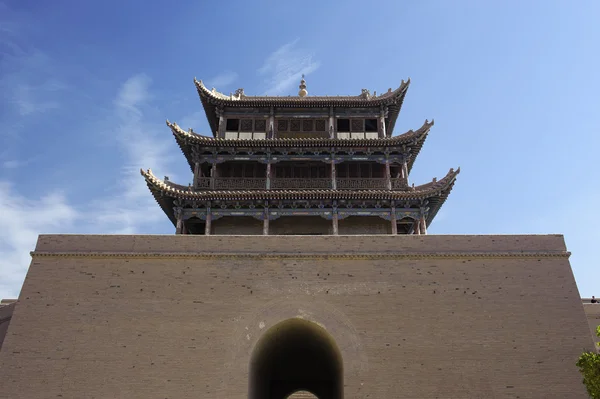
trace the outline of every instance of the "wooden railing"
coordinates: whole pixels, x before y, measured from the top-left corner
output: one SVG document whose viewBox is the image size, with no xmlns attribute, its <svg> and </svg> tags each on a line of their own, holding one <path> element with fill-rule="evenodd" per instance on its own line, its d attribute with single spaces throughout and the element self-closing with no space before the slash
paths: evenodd
<svg viewBox="0 0 600 399">
<path fill-rule="evenodd" d="M 341 178 L 336 180 L 336 185 L 338 190 L 350 190 L 373 189 L 388 189 L 388 181 L 384 178 Z"/>
<path fill-rule="evenodd" d="M 238 178 L 220 177 L 215 179 L 214 186 L 214 190 L 223 190 L 252 189 L 260 190 L 266 188 L 266 178 Z"/>
<path fill-rule="evenodd" d="M 201 178 L 197 179 L 197 189 L 203 189 L 226 190 L 263 190 L 267 189 L 267 178 L 261 178 L 216 177 L 211 187 L 211 178 Z M 386 190 L 390 188 L 393 190 L 400 190 L 409 187 L 404 179 L 396 178 L 388 180 L 384 178 L 338 178 L 336 181 L 336 189 L 341 190 Z M 332 178 L 272 178 L 270 181 L 270 189 L 278 190 L 283 189 L 333 189 Z"/>
<path fill-rule="evenodd" d="M 408 188 L 408 184 L 406 179 L 398 178 L 392 178 L 394 179 L 390 179 L 391 183 L 391 189 L 394 190 L 398 190 Z"/>
<path fill-rule="evenodd" d="M 332 178 L 276 178 L 271 180 L 271 188 L 274 189 L 332 189 Z"/>
</svg>

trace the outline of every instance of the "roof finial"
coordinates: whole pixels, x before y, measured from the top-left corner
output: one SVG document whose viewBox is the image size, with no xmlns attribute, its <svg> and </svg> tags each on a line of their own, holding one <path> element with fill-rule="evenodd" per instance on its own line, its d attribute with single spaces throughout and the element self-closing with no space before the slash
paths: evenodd
<svg viewBox="0 0 600 399">
<path fill-rule="evenodd" d="M 302 78 L 299 87 L 300 91 L 299 89 L 298 95 L 301 97 L 306 97 L 308 93 L 306 89 L 307 85 L 306 87 L 305 75 L 303 74 L 302 73 Z"/>
</svg>

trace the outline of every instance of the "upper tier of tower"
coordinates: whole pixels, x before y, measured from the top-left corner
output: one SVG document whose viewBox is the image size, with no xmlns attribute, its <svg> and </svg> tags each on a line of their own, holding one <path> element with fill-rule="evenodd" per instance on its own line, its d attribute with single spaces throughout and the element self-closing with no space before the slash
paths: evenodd
<svg viewBox="0 0 600 399">
<path fill-rule="evenodd" d="M 361 94 L 354 96 L 309 96 L 304 78 L 299 85 L 300 90 L 297 96 L 247 96 L 242 88 L 228 95 L 219 92 L 215 89 L 209 89 L 200 81 L 194 79 L 195 84 L 206 114 L 213 136 L 223 139 L 311 138 L 368 139 L 391 137 L 411 79 L 402 82 L 396 90 L 391 89 L 380 95 L 363 88 Z"/>
</svg>

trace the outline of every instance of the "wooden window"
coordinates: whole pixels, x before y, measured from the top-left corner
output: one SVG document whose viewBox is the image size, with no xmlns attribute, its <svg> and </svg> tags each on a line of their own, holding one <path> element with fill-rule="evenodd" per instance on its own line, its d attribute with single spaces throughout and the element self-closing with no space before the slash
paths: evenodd
<svg viewBox="0 0 600 399">
<path fill-rule="evenodd" d="M 241 122 L 241 127 L 240 131 L 245 132 L 252 132 L 253 128 L 253 120 L 251 119 L 242 119 Z"/>
<path fill-rule="evenodd" d="M 300 131 L 301 129 L 301 121 L 297 119 L 292 119 L 290 125 L 290 131 Z"/>
<path fill-rule="evenodd" d="M 354 132 L 364 132 L 364 120 L 360 119 L 352 119 L 351 124 L 353 133 Z"/>
<path fill-rule="evenodd" d="M 326 121 L 324 120 L 316 120 L 315 123 L 315 131 L 321 132 L 326 131 Z"/>
<path fill-rule="evenodd" d="M 376 132 L 378 131 L 377 124 L 377 119 L 366 119 L 365 122 L 365 131 L 368 132 Z"/>
<path fill-rule="evenodd" d="M 350 120 L 348 119 L 338 119 L 337 122 L 337 131 L 340 132 L 350 132 Z"/>
<path fill-rule="evenodd" d="M 266 121 L 263 119 L 258 119 L 254 121 L 255 128 L 254 129 L 255 132 L 266 132 Z"/>
<path fill-rule="evenodd" d="M 233 131 L 237 132 L 239 129 L 239 119 L 230 119 L 228 118 L 226 122 L 226 131 Z"/>
<path fill-rule="evenodd" d="M 244 164 L 244 177 L 255 177 L 255 165 L 253 164 Z"/>
<path fill-rule="evenodd" d="M 359 164 L 360 172 L 360 177 L 363 178 L 370 178 L 371 176 L 371 165 L 369 164 Z"/>
<path fill-rule="evenodd" d="M 303 120 L 302 123 L 302 131 L 307 132 L 312 132 L 313 130 L 313 120 Z"/>
<path fill-rule="evenodd" d="M 281 119 L 277 120 L 277 130 L 281 132 L 284 131 L 288 131 L 288 120 L 284 120 Z"/>
</svg>

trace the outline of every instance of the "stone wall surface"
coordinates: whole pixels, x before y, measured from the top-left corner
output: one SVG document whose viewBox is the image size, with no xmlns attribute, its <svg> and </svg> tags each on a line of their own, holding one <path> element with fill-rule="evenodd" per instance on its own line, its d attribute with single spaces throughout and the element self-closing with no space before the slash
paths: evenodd
<svg viewBox="0 0 600 399">
<path fill-rule="evenodd" d="M 596 344 L 595 347 L 596 351 L 600 352 L 600 346 L 598 345 L 600 342 L 600 338 L 596 334 L 596 330 L 599 325 L 600 327 L 600 304 L 596 303 L 597 304 L 584 303 L 583 307 L 588 320 L 588 322 L 593 339 Z"/>
<path fill-rule="evenodd" d="M 6 336 L 7 331 L 16 303 L 0 303 L 0 350 L 1 350 L 5 336 Z"/>
<path fill-rule="evenodd" d="M 587 397 L 574 363 L 584 347 L 591 347 L 589 328 L 561 236 L 139 236 L 42 235 L 38 243 L 0 355 L 0 397 L 15 398 L 243 398 L 247 397 L 249 364 L 254 346 L 271 326 L 289 318 L 300 317 L 323 326 L 337 343 L 344 361 L 344 398 L 582 398 Z"/>
</svg>

